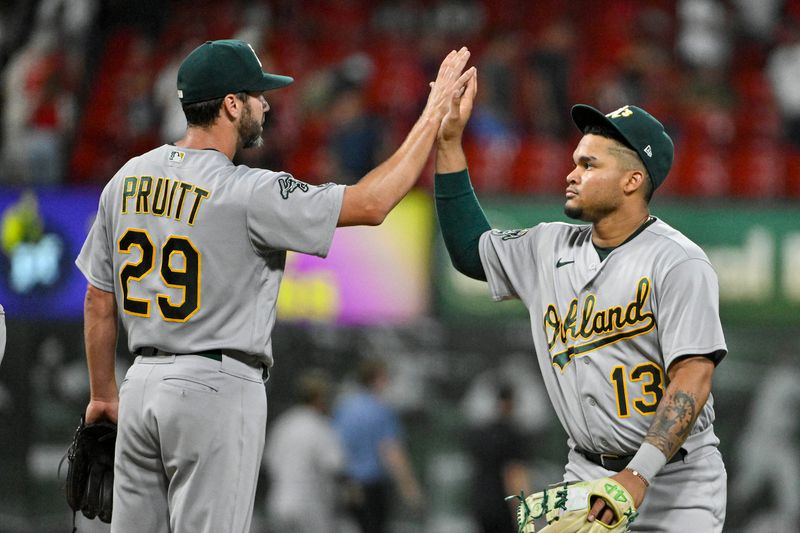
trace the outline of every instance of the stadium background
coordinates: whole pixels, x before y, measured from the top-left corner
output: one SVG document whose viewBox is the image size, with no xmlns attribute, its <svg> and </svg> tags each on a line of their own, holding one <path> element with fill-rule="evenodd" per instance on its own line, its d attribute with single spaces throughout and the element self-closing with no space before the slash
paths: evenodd
<svg viewBox="0 0 800 533">
<path fill-rule="evenodd" d="M 173 86 L 177 61 L 204 39 L 240 37 L 256 45 L 266 69 L 295 76 L 292 88 L 272 93 L 264 148 L 242 155 L 238 162 L 289 172 L 306 181 L 352 183 L 395 148 L 417 116 L 439 60 L 450 48 L 469 45 L 480 74 L 479 100 L 465 143 L 479 196 L 493 226 L 509 229 L 561 218 L 561 193 L 576 135 L 567 116 L 571 103 L 586 102 L 608 111 L 633 102 L 661 117 L 676 142 L 676 161 L 669 178 L 654 199 L 651 209 L 705 248 L 720 276 L 722 317 L 730 353 L 715 375 L 716 424 L 729 474 L 728 531 L 734 533 L 800 530 L 800 452 L 796 419 L 800 400 L 800 55 L 800 4 L 797 0 L 437 1 L 237 1 L 7 0 L 0 5 L 0 72 L 3 81 L 0 179 L 0 301 L 6 308 L 9 341 L 0 370 L 0 533 L 65 531 L 71 519 L 60 491 L 57 467 L 87 399 L 81 316 L 84 281 L 72 264 L 92 218 L 101 186 L 128 157 L 179 136 L 183 126 Z M 459 439 L 466 428 L 485 413 L 491 383 L 511 380 L 522 394 L 519 422 L 530 435 L 530 470 L 538 485 L 557 479 L 565 456 L 563 431 L 552 416 L 532 359 L 529 325 L 518 303 L 491 304 L 483 287 L 452 271 L 434 224 L 430 166 L 416 191 L 378 228 L 339 230 L 328 261 L 292 256 L 281 295 L 274 343 L 277 362 L 269 384 L 271 420 L 290 405 L 290 380 L 304 367 L 321 365 L 346 384 L 359 355 L 386 356 L 395 377 L 389 397 L 402 413 L 413 461 L 430 502 L 424 517 L 396 511 L 393 531 L 470 532 L 473 528 L 465 501 L 471 466 Z M 119 372 L 131 362 L 122 342 Z M 261 517 L 266 483 L 260 489 L 256 512 Z M 84 523 L 80 531 L 104 530 Z"/>
</svg>

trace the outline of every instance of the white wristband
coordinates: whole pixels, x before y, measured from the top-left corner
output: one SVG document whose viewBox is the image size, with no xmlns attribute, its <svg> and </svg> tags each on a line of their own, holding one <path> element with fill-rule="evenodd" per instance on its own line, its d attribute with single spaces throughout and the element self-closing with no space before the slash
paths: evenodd
<svg viewBox="0 0 800 533">
<path fill-rule="evenodd" d="M 667 459 L 661 450 L 647 442 L 643 443 L 626 468 L 637 471 L 642 476 L 650 483 L 655 476 L 667 463 Z"/>
</svg>

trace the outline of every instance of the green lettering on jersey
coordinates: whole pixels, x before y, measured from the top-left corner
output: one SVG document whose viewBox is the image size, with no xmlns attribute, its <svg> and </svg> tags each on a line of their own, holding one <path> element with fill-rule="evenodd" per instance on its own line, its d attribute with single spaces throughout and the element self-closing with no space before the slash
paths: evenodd
<svg viewBox="0 0 800 533">
<path fill-rule="evenodd" d="M 142 176 L 129 176 L 124 178 L 122 189 L 121 206 L 121 215 L 129 214 L 129 201 L 135 199 L 134 213 L 170 218 L 180 222 L 186 207 L 189 212 L 186 223 L 190 225 L 194 224 L 198 217 L 203 201 L 211 197 L 213 191 L 204 189 L 194 184 L 164 177 Z"/>
<path fill-rule="evenodd" d="M 136 192 L 138 179 L 136 176 L 128 176 L 124 178 L 123 184 L 121 208 L 122 215 L 128 213 L 128 200 L 134 197 Z"/>
<path fill-rule="evenodd" d="M 148 200 L 151 193 L 153 180 L 152 176 L 141 176 L 139 179 L 139 184 L 137 192 L 136 209 L 136 213 L 143 214 L 150 214 L 149 202 Z"/>
<path fill-rule="evenodd" d="M 596 295 L 590 294 L 585 297 L 578 323 L 579 305 L 577 297 L 571 300 L 567 309 L 566 316 L 562 319 L 556 306 L 552 304 L 548 305 L 544 315 L 544 327 L 553 364 L 563 371 L 575 356 L 593 351 L 608 345 L 638 336 L 653 330 L 656 324 L 654 313 L 645 310 L 651 288 L 651 281 L 645 277 L 639 280 L 634 299 L 624 307 L 615 306 L 595 311 Z M 559 344 L 567 348 L 554 353 L 553 349 Z"/>
<path fill-rule="evenodd" d="M 167 200 L 168 195 L 167 190 L 169 188 L 170 178 L 158 177 L 156 183 L 155 191 L 153 196 L 152 207 L 152 214 L 159 216 L 163 216 L 166 210 Z"/>
</svg>

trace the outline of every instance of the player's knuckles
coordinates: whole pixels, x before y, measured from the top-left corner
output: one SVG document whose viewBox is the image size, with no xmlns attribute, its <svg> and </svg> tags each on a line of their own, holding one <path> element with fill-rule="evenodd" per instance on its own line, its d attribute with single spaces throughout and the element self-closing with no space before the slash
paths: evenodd
<svg viewBox="0 0 800 533">
<path fill-rule="evenodd" d="M 193 391 L 211 393 L 215 393 L 219 392 L 219 389 L 213 385 L 202 380 L 196 377 L 181 375 L 165 375 L 161 380 L 161 384 L 169 387 Z"/>
</svg>

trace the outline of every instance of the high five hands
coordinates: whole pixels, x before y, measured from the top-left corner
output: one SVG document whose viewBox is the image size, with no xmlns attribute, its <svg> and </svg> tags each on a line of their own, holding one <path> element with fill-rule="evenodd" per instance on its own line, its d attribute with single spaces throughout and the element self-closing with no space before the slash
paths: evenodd
<svg viewBox="0 0 800 533">
<path fill-rule="evenodd" d="M 465 46 L 457 51 L 453 50 L 445 58 L 440 66 L 436 80 L 430 84 L 431 88 L 424 113 L 436 123 L 441 123 L 445 116 L 452 114 L 454 102 L 457 107 L 463 96 L 468 93 L 471 86 L 475 86 L 476 68 L 472 67 L 463 71 L 470 56 L 470 52 Z"/>
</svg>

